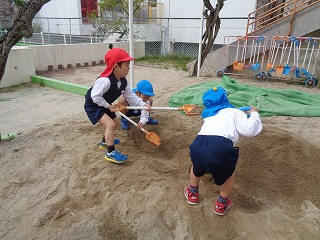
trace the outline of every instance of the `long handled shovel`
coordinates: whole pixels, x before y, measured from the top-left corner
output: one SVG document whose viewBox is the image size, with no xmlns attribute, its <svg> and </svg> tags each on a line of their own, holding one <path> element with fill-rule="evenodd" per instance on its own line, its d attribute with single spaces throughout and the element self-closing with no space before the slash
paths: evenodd
<svg viewBox="0 0 320 240">
<path fill-rule="evenodd" d="M 282 74 L 284 68 L 285 67 L 281 65 L 284 57 L 284 53 L 285 54 L 288 43 L 287 44 L 288 39 L 285 37 L 284 39 L 283 37 L 284 43 L 282 47 L 281 55 L 279 63 L 280 64 L 276 66 L 276 73 L 278 74 Z"/>
<path fill-rule="evenodd" d="M 245 66 L 246 54 L 247 49 L 247 45 L 248 37 L 246 36 L 242 39 L 244 39 L 244 42 L 242 52 L 241 61 L 238 65 L 238 70 L 243 70 Z"/>
<path fill-rule="evenodd" d="M 271 61 L 271 66 L 269 66 L 270 68 L 269 70 L 267 65 L 267 70 L 270 72 L 275 72 L 275 67 L 274 69 L 275 62 L 277 58 L 278 53 L 281 43 L 282 45 L 282 40 L 279 40 L 278 43 L 278 45 L 272 60 Z"/>
<path fill-rule="evenodd" d="M 286 65 L 284 66 L 282 74 L 288 75 L 290 73 L 291 69 L 290 65 L 289 67 L 289 63 L 292 47 L 293 46 L 295 39 L 296 38 L 292 36 L 291 38 L 290 36 L 290 43 L 291 41 L 290 46 L 288 56 Z"/>
<path fill-rule="evenodd" d="M 310 76 L 313 74 L 310 74 L 309 69 L 311 61 L 313 55 L 314 49 L 316 45 L 316 40 L 314 40 L 312 46 L 313 44 L 309 60 L 308 65 L 306 70 L 302 70 L 304 76 L 305 75 Z"/>
<path fill-rule="evenodd" d="M 307 40 L 308 43 L 307 46 L 305 53 L 304 59 L 302 64 L 301 69 L 302 73 L 306 73 L 308 71 L 303 67 L 305 66 L 305 62 L 307 57 L 310 44 L 311 40 L 312 42 L 312 37 L 309 37 Z"/>
<path fill-rule="evenodd" d="M 260 63 L 257 61 L 259 61 L 259 57 L 261 44 L 264 39 L 264 36 L 259 36 L 257 39 L 258 44 L 259 42 L 258 47 L 258 49 L 257 54 L 255 51 L 256 58 L 256 62 L 251 66 L 251 70 L 256 71 L 260 71 L 260 67 L 261 67 Z"/>
<path fill-rule="evenodd" d="M 181 107 L 175 107 L 177 108 L 171 107 L 151 107 L 150 109 L 153 110 L 171 110 L 184 111 L 186 115 L 193 116 L 199 115 L 202 113 L 203 109 L 203 107 L 196 105 L 190 105 L 186 104 Z M 124 106 L 120 104 L 114 104 L 115 107 L 117 107 L 116 111 L 120 111 L 126 109 L 149 109 L 148 107 L 129 106 Z"/>
<path fill-rule="evenodd" d="M 252 43 L 250 47 L 251 47 L 249 62 L 249 65 L 245 67 L 250 67 L 251 69 L 251 67 L 254 62 L 254 56 L 253 58 L 254 54 L 254 50 L 256 47 L 256 37 L 253 37 L 252 39 Z"/>
<path fill-rule="evenodd" d="M 299 62 L 300 52 L 301 47 L 302 39 L 296 39 L 295 44 L 297 53 L 296 51 L 296 61 L 295 72 L 295 76 L 296 78 L 300 78 Z"/>
<path fill-rule="evenodd" d="M 153 144 L 157 146 L 159 146 L 161 144 L 160 141 L 161 140 L 159 136 L 155 133 L 154 132 L 150 132 L 146 130 L 143 128 L 139 129 L 144 132 L 146 135 L 146 139 L 152 143 Z M 137 123 L 136 123 L 131 119 L 124 114 L 122 112 L 118 111 L 119 114 L 130 122 L 136 126 L 137 126 Z"/>
<path fill-rule="evenodd" d="M 274 36 L 272 42 L 269 52 L 268 62 L 266 66 L 266 70 L 269 71 L 272 67 L 273 58 L 275 54 L 276 50 L 275 52 L 277 41 L 280 39 L 276 40 L 277 36 Z"/>
<path fill-rule="evenodd" d="M 234 70 L 238 70 L 238 66 L 239 62 L 238 60 L 239 52 L 240 43 L 241 37 L 237 37 L 237 46 L 236 53 L 235 62 L 233 64 L 233 68 Z"/>
</svg>

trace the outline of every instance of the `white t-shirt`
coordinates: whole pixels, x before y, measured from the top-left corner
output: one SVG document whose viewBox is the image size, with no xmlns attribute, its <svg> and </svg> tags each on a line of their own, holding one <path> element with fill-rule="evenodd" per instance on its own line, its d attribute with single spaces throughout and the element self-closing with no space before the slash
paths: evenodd
<svg viewBox="0 0 320 240">
<path fill-rule="evenodd" d="M 262 123 L 258 112 L 251 112 L 249 119 L 244 112 L 238 109 L 234 108 L 227 108 L 221 110 L 215 115 L 210 117 L 204 118 L 204 122 L 198 134 L 199 135 L 211 135 L 222 136 L 232 141 L 234 146 L 236 145 L 239 140 L 240 135 L 244 136 L 251 137 L 255 136 L 261 132 L 262 128 Z"/>
<path fill-rule="evenodd" d="M 111 105 L 103 98 L 103 94 L 105 94 L 109 89 L 111 85 L 109 78 L 105 77 L 99 77 L 96 81 L 92 89 L 91 93 L 91 97 L 94 103 L 95 103 L 100 106 L 107 108 Z M 123 93 L 122 93 L 124 97 L 128 100 L 129 105 L 135 106 L 139 106 L 141 107 L 145 105 L 141 98 L 139 98 L 136 94 L 132 92 L 131 88 L 127 85 Z M 120 80 L 117 83 L 119 89 L 121 85 L 121 84 Z"/>
</svg>

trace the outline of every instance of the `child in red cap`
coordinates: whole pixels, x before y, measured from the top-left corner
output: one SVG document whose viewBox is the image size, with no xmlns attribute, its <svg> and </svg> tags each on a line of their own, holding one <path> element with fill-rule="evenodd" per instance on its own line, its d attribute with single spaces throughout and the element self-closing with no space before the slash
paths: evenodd
<svg viewBox="0 0 320 240">
<path fill-rule="evenodd" d="M 96 80 L 94 86 L 90 88 L 85 96 L 85 103 L 84 108 L 92 124 L 94 125 L 98 122 L 106 127 L 103 140 L 100 143 L 100 148 L 107 148 L 107 151 L 105 155 L 106 160 L 117 163 L 122 163 L 127 160 L 128 157 L 115 150 L 115 144 L 120 143 L 120 140 L 114 138 L 114 132 L 121 122 L 113 111 L 117 108 L 111 104 L 122 94 L 126 97 L 130 105 L 142 107 L 150 107 L 150 105 L 146 103 L 134 93 L 128 85 L 126 77 L 130 69 L 130 61 L 135 59 L 130 57 L 126 51 L 120 48 L 113 48 L 107 52 L 105 56 L 105 61 L 107 66 L 105 69 Z"/>
<path fill-rule="evenodd" d="M 229 198 L 233 188 L 235 175 L 234 173 L 239 154 L 239 148 L 234 146 L 237 144 L 240 135 L 250 137 L 255 136 L 261 132 L 262 128 L 261 120 L 257 109 L 253 107 L 245 113 L 240 110 L 235 108 L 228 100 L 226 91 L 220 87 L 214 87 L 203 94 L 203 102 L 206 109 L 201 113 L 204 120 L 202 127 L 196 138 L 189 147 L 192 164 L 190 171 L 190 186 L 184 189 L 184 194 L 189 204 L 198 204 L 198 190 L 201 176 L 207 173 L 211 174 L 216 185 L 220 186 L 220 193 L 215 205 L 214 212 L 218 215 L 224 215 L 228 209 L 232 206 L 232 202 Z M 250 114 L 248 118 L 247 114 Z"/>
</svg>

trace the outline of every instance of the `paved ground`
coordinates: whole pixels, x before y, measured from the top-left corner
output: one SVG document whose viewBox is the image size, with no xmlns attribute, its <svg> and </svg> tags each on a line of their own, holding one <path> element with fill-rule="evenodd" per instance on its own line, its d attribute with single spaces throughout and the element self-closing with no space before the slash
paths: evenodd
<svg viewBox="0 0 320 240">
<path fill-rule="evenodd" d="M 13 87 L 2 89 L 0 89 L 0 133 L 3 135 L 14 132 L 19 133 L 33 128 L 44 123 L 47 123 L 56 119 L 66 118 L 80 114 L 84 114 L 83 107 L 83 96 L 65 92 L 46 87 L 39 87 L 39 84 L 30 83 L 28 84 L 24 84 L 17 87 Z"/>
</svg>

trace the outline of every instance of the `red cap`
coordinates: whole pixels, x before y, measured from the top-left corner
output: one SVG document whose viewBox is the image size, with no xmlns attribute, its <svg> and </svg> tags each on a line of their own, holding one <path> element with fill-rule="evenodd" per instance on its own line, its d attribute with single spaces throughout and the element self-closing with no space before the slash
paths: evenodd
<svg viewBox="0 0 320 240">
<path fill-rule="evenodd" d="M 130 57 L 128 53 L 123 49 L 119 48 L 112 48 L 112 49 L 108 51 L 105 55 L 105 61 L 107 66 L 100 76 L 101 77 L 107 77 L 111 74 L 113 70 L 113 66 L 118 63 L 121 62 L 130 61 L 135 59 L 131 57 Z"/>
</svg>

